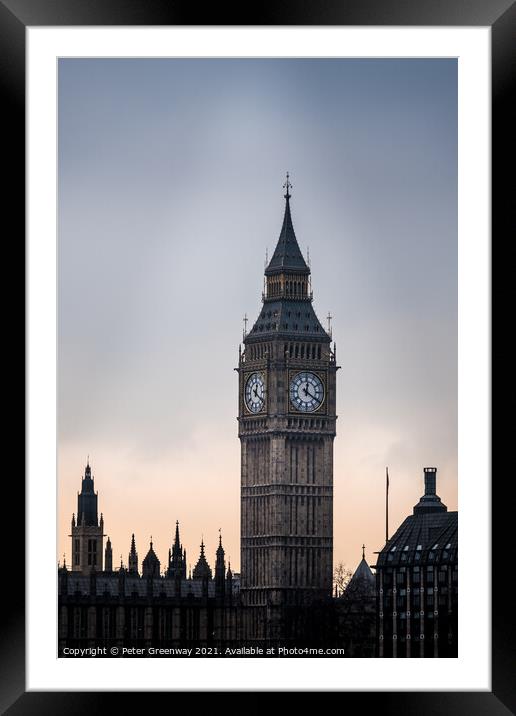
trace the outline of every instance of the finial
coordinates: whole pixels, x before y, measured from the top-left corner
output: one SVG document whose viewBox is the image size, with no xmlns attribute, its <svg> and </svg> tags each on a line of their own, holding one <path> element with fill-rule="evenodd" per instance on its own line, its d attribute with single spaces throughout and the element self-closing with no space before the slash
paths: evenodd
<svg viewBox="0 0 516 716">
<path fill-rule="evenodd" d="M 152 549 L 153 547 L 152 534 L 150 537 L 150 548 Z"/>
<path fill-rule="evenodd" d="M 221 528 L 219 528 L 219 546 L 222 546 L 221 535 Z"/>
<path fill-rule="evenodd" d="M 267 267 L 268 263 L 268 247 L 266 247 L 265 256 L 265 265 L 264 263 L 265 268 Z"/>
<path fill-rule="evenodd" d="M 289 173 L 287 170 L 286 176 L 286 180 L 282 187 L 286 189 L 286 195 L 285 193 L 284 198 L 288 200 L 289 199 L 291 195 L 289 191 L 290 188 L 292 188 L 292 184 L 289 179 Z"/>
<path fill-rule="evenodd" d="M 365 559 L 365 544 L 363 544 L 362 547 L 362 559 Z"/>
<path fill-rule="evenodd" d="M 331 337 L 331 323 L 332 317 L 330 312 L 329 311 L 327 316 L 328 324 L 328 332 Z"/>
<path fill-rule="evenodd" d="M 307 246 L 307 263 L 309 268 L 311 268 L 310 259 L 310 255 L 309 246 Z"/>
<path fill-rule="evenodd" d="M 248 318 L 246 313 L 245 312 L 243 319 L 243 325 L 244 323 L 243 332 L 243 338 L 244 340 L 247 334 L 247 328 Z"/>
</svg>

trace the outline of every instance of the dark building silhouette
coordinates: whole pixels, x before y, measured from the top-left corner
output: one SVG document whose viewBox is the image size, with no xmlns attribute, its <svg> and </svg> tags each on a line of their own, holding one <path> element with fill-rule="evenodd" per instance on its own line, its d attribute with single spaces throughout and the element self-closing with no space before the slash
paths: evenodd
<svg viewBox="0 0 516 716">
<path fill-rule="evenodd" d="M 96 549 L 81 549 L 81 544 L 75 553 L 84 558 L 70 571 L 65 563 L 59 567 L 58 599 L 59 617 L 58 635 L 60 648 L 112 646 L 121 647 L 179 647 L 192 646 L 222 648 L 239 641 L 241 630 L 238 611 L 239 575 L 233 575 L 230 566 L 226 569 L 221 535 L 216 555 L 215 578 L 207 561 L 202 541 L 198 562 L 189 578 L 186 573 L 186 552 L 181 545 L 178 521 L 176 525 L 174 542 L 169 552 L 169 563 L 164 575 L 152 541 L 143 560 L 140 575 L 135 535 L 131 537 L 127 568 L 121 563 L 117 570 L 113 571 L 111 540 L 106 542 L 104 570 L 100 559 L 93 559 L 94 555 L 101 555 L 103 536 L 99 525 L 95 525 L 98 495 L 94 493 L 94 499 L 88 503 L 90 523 L 74 528 L 72 536 L 72 551 L 76 540 L 96 539 Z M 87 479 L 85 494 L 92 494 L 91 468 L 88 463 L 83 484 Z"/>
<path fill-rule="evenodd" d="M 345 649 L 346 656 L 355 658 L 376 657 L 376 579 L 367 562 L 363 551 L 361 560 L 341 596 L 335 599 L 339 638 Z"/>
<path fill-rule="evenodd" d="M 425 493 L 409 515 L 379 553 L 376 568 L 377 605 L 378 621 L 378 657 L 457 657 L 458 557 L 458 512 L 448 511 L 436 493 L 436 468 L 424 468 Z"/>
</svg>

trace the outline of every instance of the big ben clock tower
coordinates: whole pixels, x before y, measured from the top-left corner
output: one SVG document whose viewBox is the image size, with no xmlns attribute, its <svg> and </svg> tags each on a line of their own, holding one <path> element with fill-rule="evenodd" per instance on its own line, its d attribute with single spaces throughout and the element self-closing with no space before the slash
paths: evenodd
<svg viewBox="0 0 516 716">
<path fill-rule="evenodd" d="M 309 267 L 301 252 L 293 228 L 290 204 L 292 186 L 287 173 L 284 219 L 276 249 L 265 270 L 265 287 L 259 316 L 244 340 L 239 362 L 239 436 L 241 443 L 241 592 L 243 605 L 249 614 L 247 637 L 281 640 L 285 635 L 285 612 L 290 607 L 310 605 L 330 597 L 332 588 L 333 515 L 333 443 L 336 427 L 336 370 L 335 349 L 331 349 L 331 336 L 325 331 L 313 309 Z"/>
</svg>

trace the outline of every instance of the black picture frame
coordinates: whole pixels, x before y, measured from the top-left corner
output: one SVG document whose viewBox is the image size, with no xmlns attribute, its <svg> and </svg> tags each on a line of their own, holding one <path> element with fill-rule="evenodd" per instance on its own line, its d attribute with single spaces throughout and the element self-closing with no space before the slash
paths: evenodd
<svg viewBox="0 0 516 716">
<path fill-rule="evenodd" d="M 25 263 L 25 31 L 27 26 L 106 25 L 307 25 L 490 26 L 492 35 L 492 268 L 507 268 L 513 198 L 510 176 L 514 174 L 514 116 L 510 109 L 512 75 L 516 66 L 516 4 L 511 0 L 448 0 L 444 3 L 433 0 L 328 0 L 309 4 L 286 0 L 261 4 L 257 13 L 241 5 L 238 10 L 217 4 L 201 11 L 197 5 L 161 0 L 0 0 L 0 71 L 4 132 L 4 163 L 3 217 L 13 219 L 11 233 L 6 242 L 13 255 L 9 261 Z M 513 477 L 501 469 L 505 446 L 510 445 L 510 422 L 499 421 L 497 436 L 492 439 L 493 468 L 492 497 L 492 692 L 347 692 L 344 703 L 347 710 L 358 697 L 361 705 L 385 713 L 452 714 L 516 714 L 516 624 L 512 589 L 507 582 L 511 555 L 509 526 L 513 520 Z M 15 517 L 16 533 L 11 527 L 4 540 L 4 570 L 9 571 L 2 587 L 8 599 L 1 615 L 0 662 L 0 710 L 13 716 L 29 713 L 47 714 L 104 712 L 108 708 L 119 708 L 124 694 L 89 692 L 25 692 L 25 623 L 24 558 L 25 490 L 18 457 L 16 468 L 4 483 L 4 502 Z M 492 356 L 498 365 L 497 378 L 492 380 L 493 397 L 508 389 L 501 382 L 511 354 L 495 341 Z M 493 309 L 510 305 L 512 280 L 500 278 L 492 295 Z M 24 325 L 7 309 L 4 333 L 9 331 L 15 345 L 24 345 Z M 11 366 L 19 375 L 19 384 L 26 384 L 22 360 Z M 503 318 L 493 311 L 493 331 Z M 140 694 L 129 694 L 133 705 L 140 703 Z M 24 294 L 18 289 L 23 312 L 25 308 Z M 11 426 L 19 425 L 13 416 Z M 491 579 L 489 573 L 478 578 Z M 24 455 L 23 447 L 15 454 Z"/>
</svg>

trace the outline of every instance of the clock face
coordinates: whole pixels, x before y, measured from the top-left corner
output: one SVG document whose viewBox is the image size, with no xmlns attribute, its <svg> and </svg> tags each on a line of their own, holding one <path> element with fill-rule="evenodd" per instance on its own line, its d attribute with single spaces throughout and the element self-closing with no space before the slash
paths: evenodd
<svg viewBox="0 0 516 716">
<path fill-rule="evenodd" d="M 257 413 L 263 409 L 265 402 L 265 384 L 263 376 L 261 373 L 252 373 L 247 380 L 245 388 L 245 402 L 247 407 L 250 412 Z"/>
<path fill-rule="evenodd" d="M 310 372 L 302 372 L 295 375 L 291 381 L 290 386 L 290 400 L 292 405 L 298 410 L 304 412 L 312 412 L 318 409 L 321 405 L 324 399 L 324 387 L 322 382 L 318 375 Z"/>
</svg>

